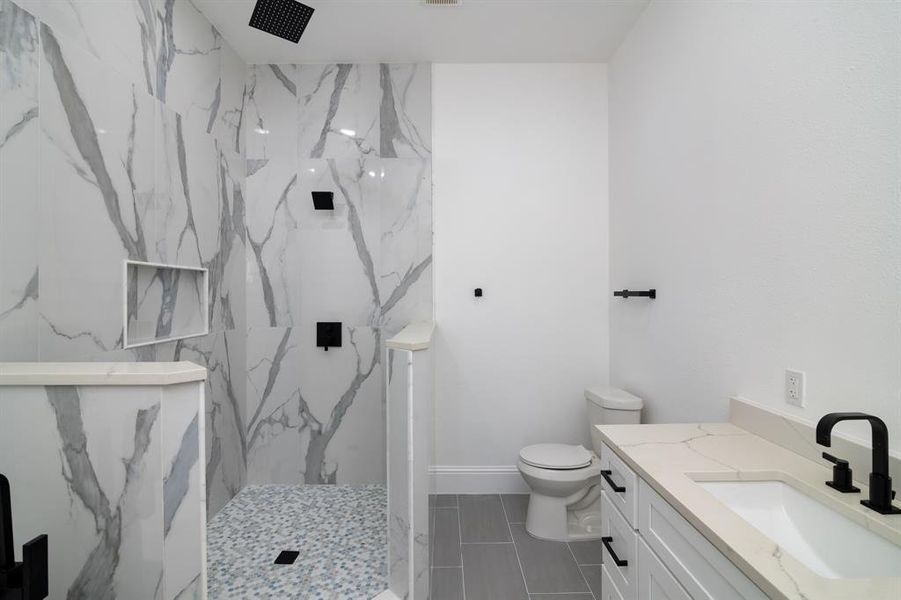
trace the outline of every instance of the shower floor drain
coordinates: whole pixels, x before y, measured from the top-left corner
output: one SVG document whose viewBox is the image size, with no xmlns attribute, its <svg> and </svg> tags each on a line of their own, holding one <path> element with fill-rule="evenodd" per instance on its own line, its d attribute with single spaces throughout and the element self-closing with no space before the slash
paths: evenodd
<svg viewBox="0 0 901 600">
<path fill-rule="evenodd" d="M 274 564 L 286 565 L 290 565 L 294 563 L 299 556 L 299 552 L 295 551 L 281 551 L 277 557 L 274 562 Z"/>
</svg>

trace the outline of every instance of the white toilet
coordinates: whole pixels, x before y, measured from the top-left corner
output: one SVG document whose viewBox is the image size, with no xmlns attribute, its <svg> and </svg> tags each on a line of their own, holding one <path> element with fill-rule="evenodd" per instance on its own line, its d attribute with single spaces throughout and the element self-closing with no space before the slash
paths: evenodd
<svg viewBox="0 0 901 600">
<path fill-rule="evenodd" d="M 600 501 L 601 485 L 599 453 L 602 445 L 600 436 L 593 425 L 606 424 L 639 424 L 643 403 L 640 398 L 616 388 L 600 388 L 585 390 L 589 423 L 594 453 L 579 445 L 555 444 L 537 444 L 521 449 L 518 464 L 519 471 L 531 490 L 526 523 L 526 529 L 534 538 L 558 541 L 573 541 L 599 539 L 601 535 Z"/>
</svg>

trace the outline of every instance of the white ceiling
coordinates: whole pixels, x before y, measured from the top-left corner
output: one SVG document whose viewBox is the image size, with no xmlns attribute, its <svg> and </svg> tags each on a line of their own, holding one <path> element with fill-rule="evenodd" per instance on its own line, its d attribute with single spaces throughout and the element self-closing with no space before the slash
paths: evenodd
<svg viewBox="0 0 901 600">
<path fill-rule="evenodd" d="M 609 59 L 650 0 L 464 0 L 460 6 L 424 6 L 420 0 L 302 0 L 316 10 L 298 45 L 247 26 L 256 0 L 194 0 L 196 4 L 247 63 L 412 62 L 488 63 L 493 62 L 604 62 Z"/>
</svg>

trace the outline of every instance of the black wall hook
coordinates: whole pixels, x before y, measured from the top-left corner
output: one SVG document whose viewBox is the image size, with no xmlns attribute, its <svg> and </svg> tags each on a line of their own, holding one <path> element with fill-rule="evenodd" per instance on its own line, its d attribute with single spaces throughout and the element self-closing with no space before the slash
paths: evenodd
<svg viewBox="0 0 901 600">
<path fill-rule="evenodd" d="M 613 295 L 616 297 L 628 298 L 633 297 L 646 297 L 652 299 L 656 299 L 656 289 L 653 289 L 641 291 L 634 291 L 626 289 L 622 289 L 624 290 L 614 291 Z"/>
</svg>

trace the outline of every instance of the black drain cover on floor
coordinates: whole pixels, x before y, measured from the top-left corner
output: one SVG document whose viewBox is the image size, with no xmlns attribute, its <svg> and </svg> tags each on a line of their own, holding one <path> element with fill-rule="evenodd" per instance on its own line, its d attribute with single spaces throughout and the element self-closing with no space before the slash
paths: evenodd
<svg viewBox="0 0 901 600">
<path fill-rule="evenodd" d="M 289 565 L 294 563 L 299 556 L 299 552 L 295 551 L 282 551 L 275 560 L 274 564 L 278 564 Z"/>
</svg>

